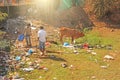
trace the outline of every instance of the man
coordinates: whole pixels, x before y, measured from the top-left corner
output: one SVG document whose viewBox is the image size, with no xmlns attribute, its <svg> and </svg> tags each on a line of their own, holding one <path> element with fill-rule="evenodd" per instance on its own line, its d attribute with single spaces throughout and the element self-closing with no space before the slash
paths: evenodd
<svg viewBox="0 0 120 80">
<path fill-rule="evenodd" d="M 26 25 L 28 26 L 25 27 L 24 33 L 26 41 L 27 47 L 29 47 L 27 46 L 31 47 L 31 37 L 30 39 L 31 33 L 31 24 L 30 23 Z"/>
<path fill-rule="evenodd" d="M 39 46 L 41 52 L 41 56 L 44 56 L 45 54 L 45 48 L 46 36 L 46 31 L 45 31 L 43 26 L 41 26 L 39 32 L 38 30 L 38 34 Z"/>
</svg>

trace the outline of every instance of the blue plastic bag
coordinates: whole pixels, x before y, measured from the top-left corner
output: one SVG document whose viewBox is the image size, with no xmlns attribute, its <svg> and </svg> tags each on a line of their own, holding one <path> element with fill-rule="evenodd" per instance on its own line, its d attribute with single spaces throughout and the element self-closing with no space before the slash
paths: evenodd
<svg viewBox="0 0 120 80">
<path fill-rule="evenodd" d="M 69 43 L 68 42 L 64 42 L 63 46 L 69 46 Z"/>
<path fill-rule="evenodd" d="M 24 39 L 24 34 L 20 34 L 18 37 L 18 41 L 23 41 Z"/>
<path fill-rule="evenodd" d="M 21 58 L 20 56 L 16 56 L 15 60 L 19 61 Z"/>
<path fill-rule="evenodd" d="M 33 52 L 33 50 L 31 49 L 30 50 L 29 48 L 28 53 L 30 56 Z"/>
</svg>

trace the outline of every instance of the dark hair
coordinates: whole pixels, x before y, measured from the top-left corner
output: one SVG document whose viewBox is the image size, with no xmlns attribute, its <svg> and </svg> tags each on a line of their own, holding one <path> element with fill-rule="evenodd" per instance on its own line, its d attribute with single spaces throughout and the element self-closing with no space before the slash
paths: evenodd
<svg viewBox="0 0 120 80">
<path fill-rule="evenodd" d="M 44 27 L 42 26 L 40 26 L 40 29 L 44 29 Z"/>
<path fill-rule="evenodd" d="M 31 26 L 30 22 L 29 24 L 28 22 L 27 26 Z"/>
</svg>

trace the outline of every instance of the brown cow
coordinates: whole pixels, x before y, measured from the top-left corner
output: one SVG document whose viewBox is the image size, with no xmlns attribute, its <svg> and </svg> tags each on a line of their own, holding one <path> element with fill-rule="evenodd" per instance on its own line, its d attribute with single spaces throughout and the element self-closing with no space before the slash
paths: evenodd
<svg viewBox="0 0 120 80">
<path fill-rule="evenodd" d="M 85 34 L 74 29 L 63 27 L 61 27 L 60 30 L 60 40 L 63 44 L 63 37 L 71 37 L 72 41 L 70 42 L 73 43 L 74 39 L 76 39 L 80 37 L 83 37 L 84 35 Z"/>
</svg>

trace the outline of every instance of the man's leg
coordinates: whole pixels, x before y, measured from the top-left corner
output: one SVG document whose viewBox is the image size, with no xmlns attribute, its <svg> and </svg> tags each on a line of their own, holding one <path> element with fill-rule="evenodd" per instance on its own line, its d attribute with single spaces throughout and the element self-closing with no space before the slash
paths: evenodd
<svg viewBox="0 0 120 80">
<path fill-rule="evenodd" d="M 28 38 L 28 45 L 31 46 L 31 39 L 29 35 Z"/>
<path fill-rule="evenodd" d="M 45 52 L 44 54 L 45 50 L 45 43 L 44 42 L 40 42 L 40 51 L 42 52 L 41 56 L 45 55 Z"/>
<path fill-rule="evenodd" d="M 26 46 L 30 45 L 29 44 L 28 40 L 28 36 L 26 36 Z"/>
<path fill-rule="evenodd" d="M 40 49 L 41 53 L 42 51 L 41 56 L 44 56 L 44 50 L 42 49 Z"/>
</svg>

